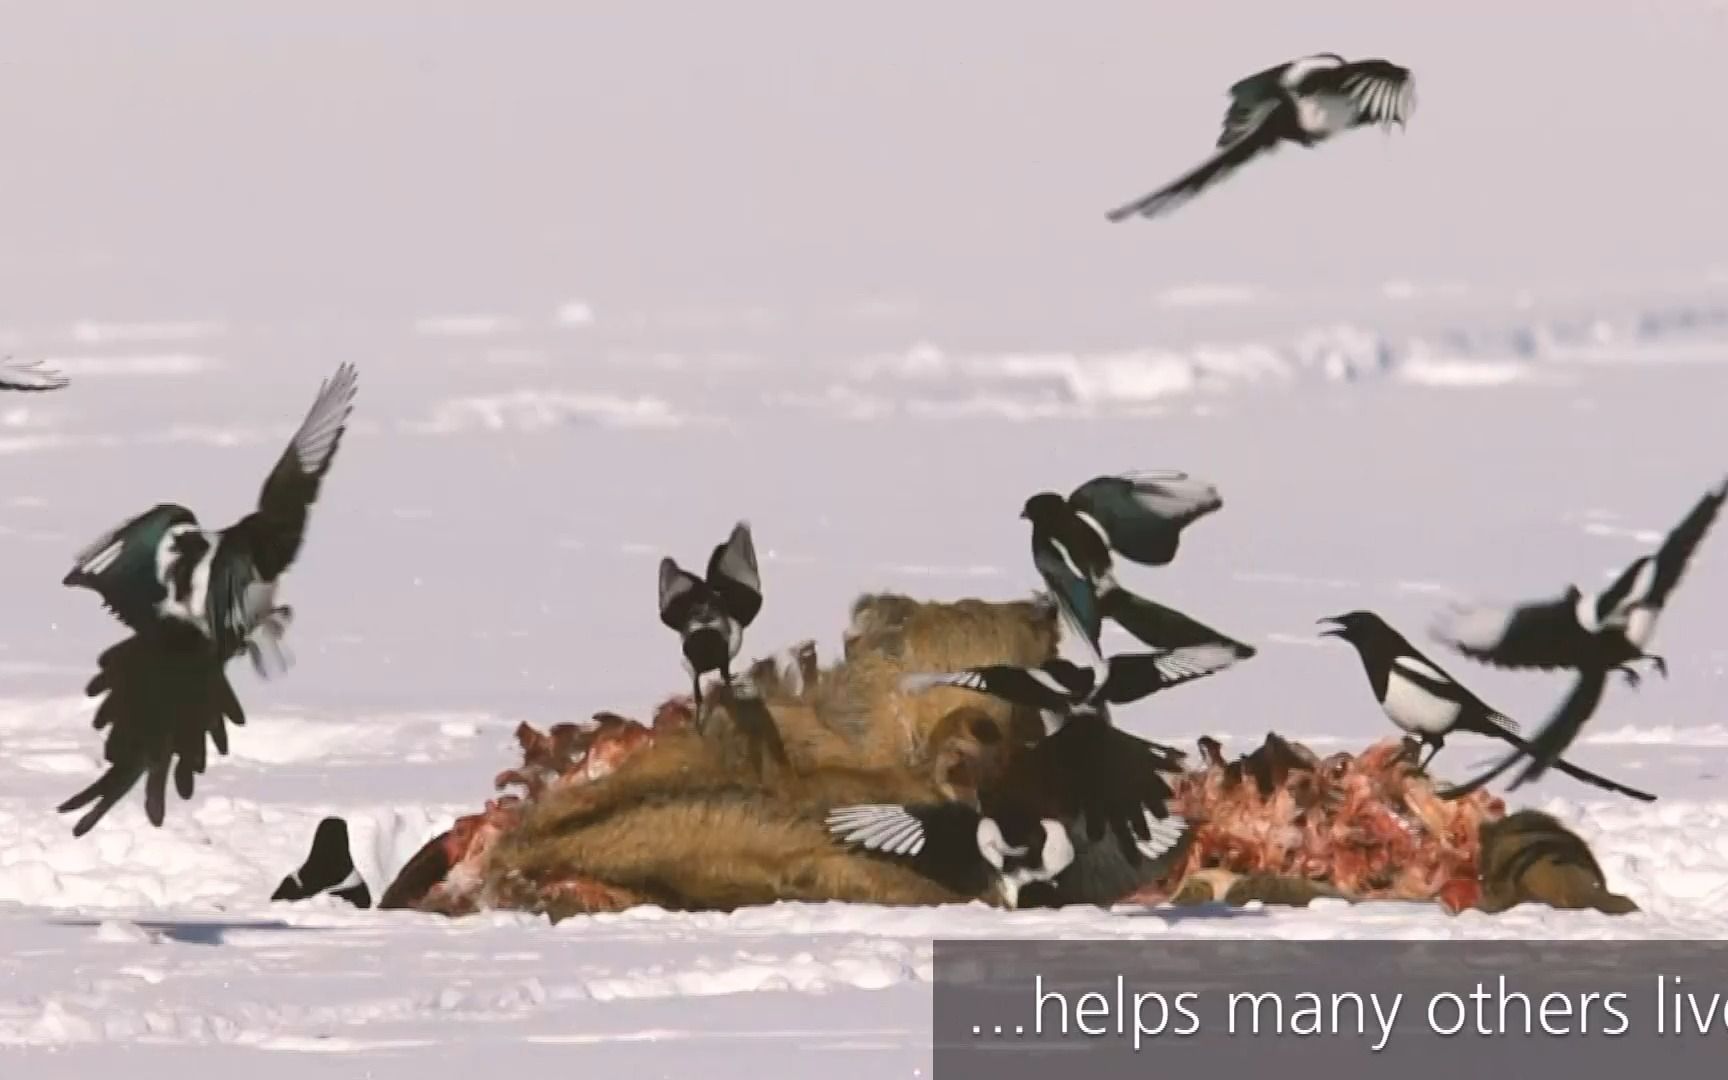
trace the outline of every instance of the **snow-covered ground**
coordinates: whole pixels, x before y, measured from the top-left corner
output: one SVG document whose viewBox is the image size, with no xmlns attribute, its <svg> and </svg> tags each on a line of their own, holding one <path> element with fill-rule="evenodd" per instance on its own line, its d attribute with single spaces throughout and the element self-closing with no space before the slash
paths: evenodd
<svg viewBox="0 0 1728 1080">
<path fill-rule="evenodd" d="M 506 916 L 464 920 L 266 902 L 327 812 L 380 824 L 380 845 L 407 844 L 484 800 L 523 719 L 541 726 L 607 709 L 642 716 L 684 676 L 652 604 L 658 557 L 695 561 L 745 516 L 761 549 L 768 602 L 748 645 L 763 653 L 811 636 L 831 656 L 858 592 L 1015 598 L 1035 587 L 1018 508 L 1028 493 L 1123 468 L 1184 468 L 1215 480 L 1227 501 L 1163 571 L 1125 570 L 1131 585 L 1262 648 L 1250 663 L 1121 714 L 1133 730 L 1187 747 L 1202 733 L 1255 742 L 1267 731 L 1353 748 L 1387 732 L 1351 652 L 1315 636 L 1316 617 L 1371 606 L 1416 638 L 1448 598 L 1516 599 L 1598 582 L 1658 539 L 1728 467 L 1728 242 L 1720 211 L 1722 148 L 1699 136 L 1694 110 L 1728 35 L 1721 4 L 1394 7 L 1335 3 L 1317 43 L 1310 11 L 1186 13 L 1180 28 L 1148 10 L 1050 25 L 957 2 L 911 32 L 807 26 L 797 4 L 749 3 L 803 35 L 784 57 L 738 26 L 692 26 L 688 42 L 547 13 L 533 20 L 242 18 L 211 7 L 190 23 L 116 13 L 100 32 L 50 18 L 0 42 L 0 108 L 9 136 L 0 346 L 68 374 L 64 392 L 0 398 L 0 1056 L 5 1076 L 84 1077 L 108 1067 L 178 1075 L 453 1077 L 494 1065 L 632 1067 L 654 1076 L 913 1076 L 928 1072 L 932 939 L 952 936 L 1721 937 L 1728 933 L 1727 536 L 1708 538 L 1660 629 L 1673 677 L 1612 688 L 1574 760 L 1662 795 L 1646 807 L 1553 776 L 1527 795 L 1579 829 L 1642 913 L 1620 918 L 1522 908 L 1495 918 L 1392 905 L 1194 914 L 791 907 L 692 917 L 646 911 L 559 924 Z M 361 365 L 359 406 L 288 588 L 295 669 L 269 684 L 234 665 L 252 719 L 160 831 L 144 823 L 137 794 L 81 841 L 51 808 L 95 774 L 101 750 L 81 688 L 118 627 L 91 596 L 59 585 L 76 549 L 130 513 L 172 499 L 221 524 L 243 513 L 322 377 L 344 359 Z M 1103 208 L 1188 166 L 1210 147 L 1225 84 L 1278 57 L 1330 47 L 1403 59 L 1427 79 L 1410 131 L 1267 162 L 1163 223 L 1104 227 Z M 1434 658 L 1528 728 L 1561 697 L 1564 678 L 1486 670 L 1434 648 Z M 1493 748 L 1460 736 L 1439 768 L 1467 776 Z M 653 57 L 665 68 L 655 91 L 605 81 Z M 1617 63 L 1609 90 L 1577 95 L 1579 72 Z M 944 49 L 967 50 L 963 82 L 938 79 Z M 739 67 L 661 57 L 694 45 Z M 61 116 L 19 111 L 54 90 Z"/>
</svg>

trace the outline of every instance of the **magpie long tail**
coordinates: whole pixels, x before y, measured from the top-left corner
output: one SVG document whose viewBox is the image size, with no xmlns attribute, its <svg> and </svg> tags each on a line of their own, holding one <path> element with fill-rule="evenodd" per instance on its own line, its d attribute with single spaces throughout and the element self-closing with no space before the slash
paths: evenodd
<svg viewBox="0 0 1728 1080">
<path fill-rule="evenodd" d="M 1579 672 L 1577 682 L 1551 718 L 1530 742 L 1529 763 L 1508 788 L 1513 790 L 1542 776 L 1548 767 L 1553 766 L 1576 738 L 1585 722 L 1593 715 L 1603 696 L 1609 672 L 1599 669 L 1588 669 Z"/>
<path fill-rule="evenodd" d="M 203 638 L 191 630 L 155 629 L 136 634 L 102 653 L 99 672 L 87 686 L 89 696 L 105 695 L 92 723 L 97 730 L 108 729 L 103 755 L 110 766 L 97 780 L 59 805 L 62 814 L 96 803 L 74 826 L 74 837 L 86 834 L 135 787 L 140 779 L 145 780 L 145 811 L 151 824 L 160 827 L 165 819 L 167 782 L 172 772 L 177 793 L 184 799 L 192 796 L 195 777 L 207 767 L 206 737 L 226 753 L 225 722 L 244 723 L 244 716 L 221 663 Z"/>
<path fill-rule="evenodd" d="M 1534 741 L 1528 741 L 1503 728 L 1479 732 L 1500 738 L 1515 747 L 1513 752 L 1487 772 L 1466 783 L 1441 792 L 1442 798 L 1455 799 L 1483 787 L 1523 759 L 1532 763 L 1510 787 L 1514 789 L 1550 767 L 1586 784 L 1645 802 L 1656 801 L 1656 796 L 1606 778 L 1567 761 L 1558 755 L 1574 740 L 1578 730 L 1600 700 L 1606 674 L 1581 673 L 1578 684 Z M 1549 740 L 1547 745 L 1554 748 L 1545 750 L 1543 744 L 1545 738 Z M 1539 765 L 1543 754 L 1549 755 L 1545 763 Z"/>
</svg>

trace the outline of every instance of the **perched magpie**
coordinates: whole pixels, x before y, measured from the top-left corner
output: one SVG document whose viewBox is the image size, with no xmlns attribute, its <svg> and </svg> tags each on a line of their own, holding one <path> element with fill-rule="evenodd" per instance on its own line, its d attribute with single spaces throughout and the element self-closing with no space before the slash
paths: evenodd
<svg viewBox="0 0 1728 1080">
<path fill-rule="evenodd" d="M 64 376 L 42 367 L 41 361 L 18 362 L 8 357 L 0 361 L 0 389 L 25 392 L 37 392 L 61 389 L 68 385 L 68 381 Z"/>
<path fill-rule="evenodd" d="M 1334 53 L 1320 53 L 1280 64 L 1240 80 L 1229 89 L 1230 99 L 1214 156 L 1166 186 L 1108 212 L 1107 219 L 1117 223 L 1136 215 L 1149 218 L 1176 208 L 1227 177 L 1258 156 L 1269 153 L 1284 141 L 1311 148 L 1351 129 L 1371 125 L 1404 127 L 1416 107 L 1412 71 L 1382 59 L 1348 61 Z"/>
<path fill-rule="evenodd" d="M 685 666 L 691 675 L 698 716 L 702 702 L 701 677 L 709 672 L 719 672 L 724 682 L 731 683 L 730 665 L 740 650 L 743 632 L 755 619 L 762 605 L 760 576 L 749 523 L 737 522 L 727 541 L 713 548 L 704 579 L 684 570 L 668 556 L 659 565 L 659 607 L 661 622 L 681 635 Z"/>
<path fill-rule="evenodd" d="M 1074 847 L 1065 827 L 1057 820 L 1024 814 L 987 816 L 963 802 L 920 805 L 867 804 L 838 807 L 827 814 L 826 825 L 836 838 L 862 849 L 905 860 L 922 875 L 962 895 L 982 895 L 995 889 L 1009 908 L 1019 907 L 1023 892 L 1030 884 L 1052 882 L 1074 861 Z"/>
<path fill-rule="evenodd" d="M 901 690 L 914 693 L 945 685 L 969 689 L 1041 711 L 1046 735 L 1029 751 L 1037 760 L 1035 769 L 1056 803 L 1085 815 L 1089 839 L 1098 840 L 1113 828 L 1126 856 L 1155 859 L 1166 848 L 1157 846 L 1148 823 L 1169 818 L 1168 802 L 1174 795 L 1166 776 L 1175 766 L 1174 752 L 1116 728 L 1109 718 L 1108 705 L 1134 702 L 1158 690 L 1210 674 L 1236 662 L 1230 647 L 1211 644 L 1159 653 L 1118 656 L 1106 660 L 1079 627 L 1078 617 L 1059 594 L 1055 603 L 1065 628 L 1081 643 L 1087 666 L 1057 656 L 1036 669 L 997 665 L 951 672 L 911 673 L 901 678 Z"/>
<path fill-rule="evenodd" d="M 1377 701 L 1393 724 L 1429 747 L 1429 755 L 1418 764 L 1424 770 L 1444 745 L 1447 736 L 1459 730 L 1501 739 L 1522 750 L 1529 745 L 1518 735 L 1518 724 L 1505 714 L 1493 709 L 1422 653 L 1377 614 L 1366 611 L 1355 611 L 1318 620 L 1336 625 L 1322 632 L 1322 636 L 1336 636 L 1355 647 Z M 1655 797 L 1619 784 L 1557 759 L 1555 766 L 1585 783 L 1651 802 Z"/>
<path fill-rule="evenodd" d="M 245 651 L 262 677 L 290 666 L 282 644 L 293 610 L 275 602 L 279 579 L 299 556 L 310 511 L 342 438 L 356 388 L 356 370 L 346 363 L 322 385 L 313 405 L 263 485 L 256 510 L 224 530 L 206 531 L 187 508 L 165 502 L 133 518 L 82 550 L 62 584 L 91 589 L 134 635 L 103 653 L 86 695 L 108 695 L 94 717 L 96 729 L 111 728 L 104 751 L 111 768 L 97 781 L 59 806 L 62 813 L 98 802 L 75 826 L 74 835 L 84 835 L 147 771 L 146 810 L 153 825 L 163 823 L 166 776 L 176 755 L 175 783 L 182 798 L 191 798 L 194 777 L 205 769 L 205 735 L 226 754 L 225 722 L 244 724 L 244 714 L 226 677 L 226 662 Z"/>
<path fill-rule="evenodd" d="M 297 901 L 327 893 L 363 909 L 370 908 L 372 903 L 370 890 L 356 868 L 351 851 L 348 825 L 343 818 L 325 817 L 316 828 L 311 848 L 301 866 L 282 880 L 270 900 Z"/>
<path fill-rule="evenodd" d="M 1645 659 L 1666 678 L 1666 659 L 1647 651 L 1660 615 L 1698 547 L 1719 514 L 1728 490 L 1727 479 L 1701 497 L 1655 552 L 1635 558 L 1605 590 L 1593 596 L 1573 584 L 1559 597 L 1507 609 L 1484 606 L 1457 605 L 1439 618 L 1431 630 L 1434 637 L 1468 657 L 1490 665 L 1507 668 L 1576 670 L 1578 679 L 1551 719 L 1530 743 L 1528 765 L 1513 782 L 1512 789 L 1539 778 L 1571 743 L 1598 707 L 1610 673 L 1618 671 L 1633 688 L 1642 681 L 1631 665 Z M 1503 772 L 1520 757 L 1514 754 L 1489 773 L 1460 790 L 1472 790 Z"/>
</svg>

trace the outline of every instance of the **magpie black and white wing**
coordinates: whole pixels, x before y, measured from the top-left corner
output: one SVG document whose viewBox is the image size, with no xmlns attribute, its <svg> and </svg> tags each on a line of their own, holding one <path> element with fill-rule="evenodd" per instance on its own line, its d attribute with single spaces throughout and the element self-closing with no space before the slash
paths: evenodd
<svg viewBox="0 0 1728 1080">
<path fill-rule="evenodd" d="M 709 591 L 702 579 L 678 566 L 671 557 L 661 559 L 658 570 L 658 599 L 660 620 L 669 628 L 682 634 L 690 624 L 697 604 L 703 601 Z"/>
<path fill-rule="evenodd" d="M 1150 653 L 1116 654 L 1109 659 L 1109 673 L 1104 685 L 1103 699 L 1114 705 L 1130 704 L 1161 690 L 1223 671 L 1237 663 L 1242 658 L 1235 647 L 1225 644 L 1201 644 L 1168 651 Z"/>
<path fill-rule="evenodd" d="M 1171 751 L 1115 727 L 1103 712 L 1072 717 L 1061 729 L 1039 741 L 1029 752 L 1041 759 L 1039 774 L 1047 778 L 1060 802 L 1075 807 L 1089 837 L 1094 843 L 1113 833 L 1126 858 L 1135 863 L 1142 855 L 1139 845 L 1154 840 L 1150 822 L 1169 819 L 1174 795 L 1168 776 L 1179 761 Z"/>
<path fill-rule="evenodd" d="M 1164 566 L 1176 557 L 1181 531 L 1198 519 L 1223 507 L 1216 485 L 1178 471 L 1151 471 L 1093 478 L 1075 489 L 1068 498 L 1072 507 L 1093 519 L 1105 532 L 1112 548 L 1128 559 L 1147 565 Z"/>
<path fill-rule="evenodd" d="M 884 804 L 862 804 L 837 807 L 827 813 L 826 823 L 830 833 L 843 842 L 867 850 L 910 859 L 929 854 L 940 857 L 977 852 L 976 834 L 981 815 L 969 806 L 958 802 L 916 805 Z"/>
<path fill-rule="evenodd" d="M 1558 598 L 1514 607 L 1483 605 L 1456 605 L 1440 615 L 1430 627 L 1430 635 L 1436 640 L 1481 663 L 1504 668 L 1527 668 L 1547 670 L 1573 667 L 1589 651 L 1588 634 L 1578 621 L 1579 593 L 1570 590 Z"/>
<path fill-rule="evenodd" d="M 1118 587 L 1101 599 L 1103 614 L 1144 644 L 1155 650 L 1168 651 L 1198 646 L 1223 645 L 1233 650 L 1238 660 L 1249 659 L 1256 655 L 1257 650 L 1180 612 Z"/>
<path fill-rule="evenodd" d="M 736 523 L 727 541 L 713 549 L 707 569 L 707 583 L 719 594 L 723 608 L 739 625 L 747 627 L 759 613 L 762 603 L 760 575 L 751 529 L 747 522 Z"/>
<path fill-rule="evenodd" d="M 44 367 L 42 361 L 18 361 L 8 357 L 0 361 L 0 389 L 24 392 L 41 392 L 61 389 L 69 385 L 69 380 L 59 373 Z"/>
<path fill-rule="evenodd" d="M 1081 669 L 1059 658 L 1039 668 L 1023 668 L 1006 665 L 994 665 L 949 672 L 912 673 L 902 676 L 898 686 L 903 693 L 920 693 L 940 687 L 954 687 L 987 694 L 1012 704 L 1054 713 L 1065 713 L 1076 699 L 1090 689 L 1090 684 Z"/>
<path fill-rule="evenodd" d="M 103 696 L 92 723 L 97 730 L 108 729 L 103 753 L 109 768 L 93 783 L 58 806 L 62 814 L 96 803 L 74 826 L 74 836 L 82 836 L 96 825 L 142 779 L 146 782 L 145 807 L 148 820 L 159 828 L 165 819 L 167 781 L 172 770 L 176 790 L 183 800 L 192 798 L 196 776 L 206 771 L 207 741 L 222 755 L 228 752 L 226 723 L 245 724 L 244 712 L 227 679 L 223 659 L 214 652 L 207 639 L 187 625 L 169 621 L 137 633 L 105 651 L 99 659 L 99 670 L 86 687 L 88 697 Z"/>
<path fill-rule="evenodd" d="M 259 576 L 268 582 L 276 579 L 295 561 L 301 548 L 310 507 L 315 502 L 343 438 L 357 388 L 357 372 L 354 366 L 346 363 L 321 384 L 317 397 L 261 488 L 257 510 L 235 528 L 245 531 L 250 556 Z"/>
<path fill-rule="evenodd" d="M 1382 59 L 1368 59 L 1316 70 L 1305 77 L 1302 87 L 1304 91 L 1336 94 L 1348 100 L 1354 109 L 1357 125 L 1392 127 L 1405 125 L 1415 110 L 1416 103 L 1414 79 L 1409 69 Z"/>
<path fill-rule="evenodd" d="M 174 504 L 159 504 L 97 538 L 75 556 L 73 569 L 63 578 L 62 585 L 92 589 L 119 620 L 134 631 L 143 630 L 156 620 L 157 605 L 168 596 L 159 576 L 158 560 L 160 547 L 169 530 L 178 525 L 197 526 L 197 520 L 190 510 Z"/>
<path fill-rule="evenodd" d="M 320 392 L 261 489 L 258 508 L 222 533 L 212 556 L 208 579 L 207 610 L 211 637 L 220 656 L 229 657 L 248 650 L 261 674 L 270 674 L 263 660 L 264 652 L 251 646 L 253 634 L 261 628 L 273 636 L 285 628 L 288 609 L 275 607 L 274 598 L 279 577 L 294 563 L 302 547 L 309 513 L 340 444 L 356 390 L 357 372 L 352 365 L 344 364 L 320 386 Z"/>
<path fill-rule="evenodd" d="M 1286 101 L 1277 99 L 1254 106 L 1252 113 L 1242 121 L 1240 134 L 1201 164 L 1160 189 L 1108 211 L 1105 217 L 1112 222 L 1120 222 L 1135 216 L 1151 218 L 1176 209 L 1228 177 L 1258 155 L 1270 151 L 1276 143 L 1271 122 L 1278 110 L 1289 107 Z"/>
<path fill-rule="evenodd" d="M 1659 608 L 1663 606 L 1683 575 L 1697 548 L 1714 524 L 1728 495 L 1728 479 L 1705 494 L 1682 521 L 1665 539 L 1655 556 L 1655 575 L 1648 598 L 1649 602 Z"/>
</svg>

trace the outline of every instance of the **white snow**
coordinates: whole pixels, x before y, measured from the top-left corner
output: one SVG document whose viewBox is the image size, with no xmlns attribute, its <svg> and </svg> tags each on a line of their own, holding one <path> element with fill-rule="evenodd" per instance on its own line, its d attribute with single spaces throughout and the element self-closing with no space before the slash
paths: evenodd
<svg viewBox="0 0 1728 1080">
<path fill-rule="evenodd" d="M 1522 908 L 1495 917 L 1395 904 L 1208 912 L 898 910 L 813 904 L 690 916 L 649 909 L 558 924 L 506 913 L 461 920 L 266 900 L 329 813 L 351 820 L 374 891 L 428 837 L 493 794 L 491 777 L 519 760 L 512 731 L 615 710 L 642 718 L 685 674 L 651 600 L 656 559 L 703 552 L 747 516 L 763 549 L 766 605 L 745 646 L 763 656 L 811 635 L 830 658 L 861 591 L 1018 599 L 1036 587 L 1017 510 L 1028 493 L 1127 468 L 1182 468 L 1218 484 L 1225 508 L 1194 526 L 1171 567 L 1122 570 L 1122 581 L 1260 648 L 1257 658 L 1121 714 L 1127 727 L 1185 748 L 1208 733 L 1239 753 L 1273 730 L 1327 749 L 1360 747 L 1390 731 L 1346 645 L 1316 637 L 1318 616 L 1375 608 L 1478 694 L 1532 731 L 1566 691 L 1566 677 L 1485 669 L 1421 637 L 1449 597 L 1536 598 L 1611 573 L 1660 537 L 1728 467 L 1719 435 L 1728 371 L 1721 151 L 1674 102 L 1709 100 L 1728 38 L 1719 3 L 1567 7 L 1567 33 L 1475 0 L 1424 14 L 1362 0 L 1190 10 L 1177 27 L 1150 6 L 1117 3 L 1073 17 L 966 0 L 845 22 L 790 0 L 746 0 L 747 9 L 688 7 L 678 36 L 650 17 L 545 13 L 544 20 L 390 20 L 301 9 L 175 21 L 115 6 L 99 36 L 45 4 L 0 44 L 0 99 L 31 104 L 8 137 L 5 349 L 68 375 L 68 389 L 0 403 L 0 1073 L 52 1080 L 108 1075 L 415 1078 L 501 1072 L 842 1078 L 928 1075 L 932 941 L 938 937 L 1618 938 L 1728 936 L 1727 535 L 1707 537 L 1659 629 L 1671 678 L 1614 684 L 1571 757 L 1662 796 L 1647 807 L 1551 775 L 1517 798 L 1577 827 L 1640 913 L 1623 917 Z M 233 665 L 249 720 L 160 830 L 145 822 L 138 791 L 83 840 L 51 808 L 97 775 L 102 746 L 81 688 L 121 629 L 90 594 L 58 584 L 82 543 L 159 500 L 186 503 L 214 528 L 244 515 L 321 378 L 348 359 L 361 369 L 356 413 L 281 599 L 295 606 L 292 671 L 266 683 Z M 1225 87 L 1317 30 L 1416 67 L 1425 105 L 1406 133 L 1272 155 L 1164 221 L 1106 225 L 1102 210 L 1209 151 Z M 1531 79 L 1533 54 L 1574 72 L 1614 68 L 1615 94 L 1578 109 L 1576 80 Z M 1459 736 L 1437 766 L 1464 777 L 1498 755 L 1497 745 Z"/>
</svg>

